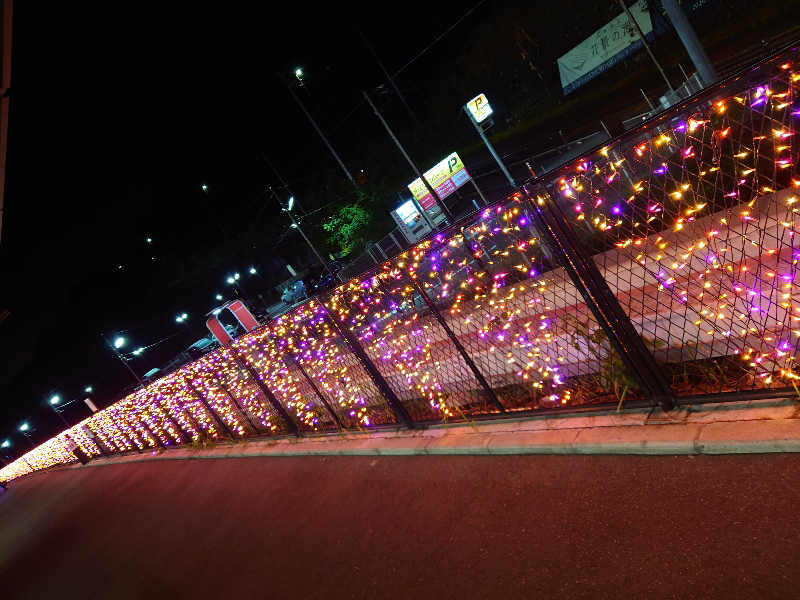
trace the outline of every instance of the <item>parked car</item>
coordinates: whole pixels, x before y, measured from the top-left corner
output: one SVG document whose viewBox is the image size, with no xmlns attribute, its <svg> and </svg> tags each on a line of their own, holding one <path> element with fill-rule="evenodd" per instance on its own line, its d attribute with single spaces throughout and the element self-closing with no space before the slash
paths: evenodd
<svg viewBox="0 0 800 600">
<path fill-rule="evenodd" d="M 290 306 L 299 302 L 307 297 L 307 291 L 304 283 L 301 279 L 286 287 L 281 296 L 281 301 Z"/>
</svg>

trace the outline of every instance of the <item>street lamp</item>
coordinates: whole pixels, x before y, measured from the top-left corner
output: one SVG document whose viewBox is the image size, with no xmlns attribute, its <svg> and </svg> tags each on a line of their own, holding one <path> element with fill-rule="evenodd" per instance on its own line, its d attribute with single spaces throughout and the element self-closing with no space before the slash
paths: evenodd
<svg viewBox="0 0 800 600">
<path fill-rule="evenodd" d="M 258 271 L 254 268 L 256 267 L 251 266 L 249 269 L 249 273 L 255 275 L 257 272 Z"/>
<path fill-rule="evenodd" d="M 220 294 L 216 294 L 215 298 L 217 299 L 215 300 L 221 301 L 223 300 L 223 296 Z"/>
<path fill-rule="evenodd" d="M 146 239 L 146 243 L 151 244 L 153 240 L 151 239 L 153 238 L 147 237 Z"/>
<path fill-rule="evenodd" d="M 58 394 L 54 394 L 49 400 L 49 404 L 53 411 L 57 414 L 64 424 L 65 426 L 69 427 L 69 423 L 66 420 L 62 413 L 55 407 L 61 402 L 61 398 Z"/>
<path fill-rule="evenodd" d="M 302 68 L 298 67 L 294 69 L 294 74 L 298 81 L 302 84 L 303 79 L 304 75 Z"/>
<path fill-rule="evenodd" d="M 99 334 L 104 341 L 114 353 L 119 360 L 128 370 L 136 380 L 140 386 L 144 385 L 141 379 L 122 356 L 119 351 L 127 342 L 126 338 L 121 335 L 116 336 L 112 342 L 107 339 L 103 333 Z M 140 354 L 144 349 L 140 347 L 137 351 L 133 351 L 136 355 Z"/>
<path fill-rule="evenodd" d="M 292 195 L 289 199 L 286 207 L 281 206 L 283 212 L 287 213 L 291 221 L 290 227 L 298 230 L 317 258 L 324 269 L 332 276 L 335 275 L 328 264 L 320 254 L 300 226 L 293 215 L 292 211 L 294 204 L 294 198 Z M 274 190 L 271 187 L 270 190 L 278 201 L 280 205 L 281 203 Z"/>
<path fill-rule="evenodd" d="M 84 390 L 85 393 L 92 393 L 93 391 L 93 387 L 91 386 L 87 386 Z"/>
<path fill-rule="evenodd" d="M 201 189 L 206 193 L 208 192 L 208 188 L 207 184 L 203 183 L 201 186 Z"/>
<path fill-rule="evenodd" d="M 188 314 L 186 313 L 182 313 L 175 318 L 176 323 L 181 323 L 185 322 L 188 318 Z"/>
<path fill-rule="evenodd" d="M 5 439 L 1 444 L 0 442 L 0 448 L 9 448 L 11 445 L 11 443 L 9 439 Z"/>
<path fill-rule="evenodd" d="M 237 294 L 243 298 L 248 299 L 243 289 L 239 286 L 238 282 L 241 277 L 240 273 L 237 272 L 227 277 L 226 281 L 228 284 L 233 286 Z"/>
<path fill-rule="evenodd" d="M 28 442 L 32 448 L 35 446 L 30 437 L 30 432 L 31 428 L 28 422 L 26 421 L 20 424 L 18 428 L 19 432 L 23 434 Z"/>
</svg>

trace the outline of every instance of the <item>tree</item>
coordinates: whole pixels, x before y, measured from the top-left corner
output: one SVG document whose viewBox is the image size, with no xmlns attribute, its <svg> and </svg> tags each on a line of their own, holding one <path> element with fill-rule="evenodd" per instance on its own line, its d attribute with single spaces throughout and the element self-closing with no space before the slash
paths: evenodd
<svg viewBox="0 0 800 600">
<path fill-rule="evenodd" d="M 340 205 L 326 223 L 323 224 L 323 228 L 328 234 L 328 242 L 332 245 L 338 247 L 342 255 L 348 255 L 353 251 L 361 248 L 365 245 L 367 229 L 372 219 L 371 214 L 360 202 L 350 204 Z"/>
</svg>

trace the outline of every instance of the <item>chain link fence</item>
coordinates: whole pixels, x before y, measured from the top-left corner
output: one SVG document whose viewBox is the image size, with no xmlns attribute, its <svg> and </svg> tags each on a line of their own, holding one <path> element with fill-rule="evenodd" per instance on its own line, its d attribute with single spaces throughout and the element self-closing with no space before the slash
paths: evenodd
<svg viewBox="0 0 800 600">
<path fill-rule="evenodd" d="M 104 455 L 259 436 L 297 435 L 465 420 L 529 412 L 660 404 L 666 407 L 692 400 L 717 401 L 754 395 L 795 393 L 800 319 L 798 216 L 800 181 L 796 127 L 800 114 L 800 56 L 794 47 L 671 108 L 624 135 L 523 186 L 518 192 L 410 248 L 385 249 L 357 276 L 126 397 L 43 444 L 0 470 L 0 482 L 38 470 Z"/>
</svg>

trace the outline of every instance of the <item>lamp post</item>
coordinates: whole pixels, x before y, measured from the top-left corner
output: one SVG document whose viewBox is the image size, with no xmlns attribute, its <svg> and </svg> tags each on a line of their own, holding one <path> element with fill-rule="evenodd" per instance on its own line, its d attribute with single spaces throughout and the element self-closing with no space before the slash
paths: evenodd
<svg viewBox="0 0 800 600">
<path fill-rule="evenodd" d="M 83 393 L 63 403 L 60 394 L 53 394 L 49 399 L 47 403 L 53 411 L 57 414 L 66 427 L 71 427 L 63 415 L 63 411 L 64 407 L 68 406 L 82 399 L 93 414 L 97 409 L 89 396 L 94 390 L 93 386 L 89 385 L 84 388 Z"/>
<path fill-rule="evenodd" d="M 240 273 L 236 272 L 230 275 L 226 279 L 226 284 L 233 286 L 235 294 L 247 300 L 247 296 L 242 287 L 240 286 L 239 281 L 241 277 Z M 219 296 L 218 294 L 217 298 L 220 299 Z"/>
<path fill-rule="evenodd" d="M 269 189 L 282 209 L 289 217 L 291 221 L 290 227 L 298 230 L 300 234 L 311 249 L 324 269 L 333 277 L 335 274 L 330 267 L 327 261 L 321 255 L 295 219 L 292 210 L 294 206 L 294 198 L 292 195 L 288 201 L 287 206 L 283 206 L 275 191 L 270 187 Z"/>
<path fill-rule="evenodd" d="M 3 458 L 1 459 L 4 465 L 8 465 L 11 460 L 6 451 L 11 445 L 11 441 L 8 439 L 4 439 L 0 444 L 0 449 L 2 449 L 2 454 Z M 4 488 L 5 490 L 5 485 Z"/>
<path fill-rule="evenodd" d="M 31 447 L 31 448 L 35 448 L 35 444 L 32 441 L 30 437 L 30 431 L 31 429 L 29 423 L 26 421 L 19 425 L 18 430 L 26 439 Z"/>
<path fill-rule="evenodd" d="M 48 404 L 51 408 L 59 417 L 67 428 L 69 424 L 63 415 L 58 409 L 57 406 L 61 403 L 61 399 L 60 395 L 55 394 L 49 399 Z"/>
<path fill-rule="evenodd" d="M 118 351 L 128 343 L 124 336 L 119 335 L 114 338 L 113 342 L 108 340 L 101 332 L 101 337 L 119 360 L 128 370 L 138 383 L 142 386 L 144 385 L 141 379 Z M 140 347 L 132 353 L 138 356 L 145 349 Z"/>
<path fill-rule="evenodd" d="M 312 116 L 297 96 L 288 81 L 281 73 L 277 73 L 278 77 L 286 86 L 293 99 L 298 105 L 313 127 L 336 160 L 339 165 L 354 188 L 358 189 L 356 182 L 352 175 L 334 149 L 332 145 L 315 121 Z M 299 67 L 295 69 L 294 74 L 300 85 L 303 85 L 304 71 Z"/>
</svg>

